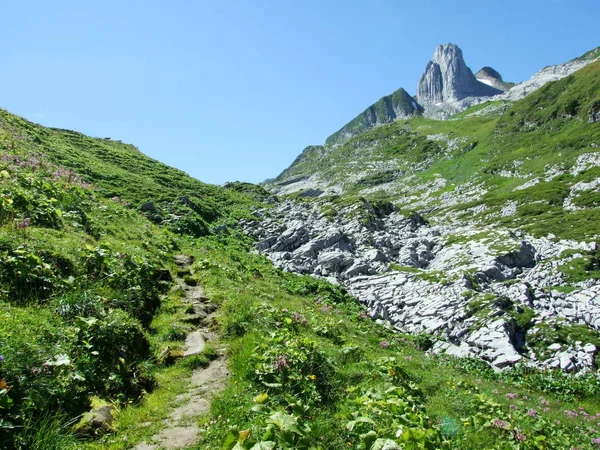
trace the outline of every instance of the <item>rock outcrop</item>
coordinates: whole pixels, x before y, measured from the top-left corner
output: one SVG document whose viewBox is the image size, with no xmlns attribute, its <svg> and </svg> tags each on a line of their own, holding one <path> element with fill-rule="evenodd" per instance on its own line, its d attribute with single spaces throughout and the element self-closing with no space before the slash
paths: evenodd
<svg viewBox="0 0 600 450">
<path fill-rule="evenodd" d="M 468 97 L 486 97 L 501 94 L 501 90 L 477 80 L 470 69 L 466 66 L 461 49 L 453 44 L 445 44 L 437 47 L 431 60 L 427 65 L 418 85 L 416 97 L 419 103 L 426 106 L 460 101 Z"/>
<path fill-rule="evenodd" d="M 432 226 L 417 214 L 403 216 L 390 204 L 371 204 L 367 200 L 339 208 L 333 215 L 328 202 L 313 202 L 309 204 L 283 203 L 274 209 L 257 211 L 257 220 L 241 222 L 245 231 L 257 239 L 256 249 L 268 256 L 276 266 L 287 271 L 323 277 L 342 284 L 364 305 L 373 319 L 388 323 L 401 333 L 428 333 L 438 339 L 432 351 L 483 359 L 499 370 L 521 361 L 541 367 L 559 367 L 566 371 L 578 372 L 587 370 L 594 366 L 595 347 L 589 342 L 572 342 L 556 348 L 549 346 L 538 354 L 528 345 L 527 333 L 544 333 L 543 324 L 558 323 L 565 328 L 578 323 L 600 331 L 600 282 L 589 280 L 570 292 L 558 292 L 555 287 L 564 285 L 563 276 L 557 268 L 578 255 L 573 253 L 595 251 L 594 244 L 534 238 L 521 233 L 456 225 Z"/>
</svg>

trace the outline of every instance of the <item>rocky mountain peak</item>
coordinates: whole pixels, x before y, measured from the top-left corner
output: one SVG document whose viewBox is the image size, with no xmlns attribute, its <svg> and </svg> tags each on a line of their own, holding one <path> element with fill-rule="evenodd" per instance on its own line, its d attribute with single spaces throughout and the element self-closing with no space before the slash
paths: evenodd
<svg viewBox="0 0 600 450">
<path fill-rule="evenodd" d="M 505 91 L 511 88 L 515 83 L 505 82 L 502 77 L 501 74 L 492 68 L 487 66 L 486 66 L 481 69 L 475 74 L 475 78 L 479 81 L 502 91 Z"/>
<path fill-rule="evenodd" d="M 485 66 L 476 73 L 475 76 L 478 80 L 487 79 L 491 79 L 503 82 L 503 80 L 501 74 L 492 68 L 488 66 Z"/>
<path fill-rule="evenodd" d="M 425 105 L 436 105 L 440 103 L 455 102 L 467 97 L 477 97 L 498 95 L 502 91 L 492 86 L 478 81 L 466 64 L 461 49 L 453 43 L 439 45 L 436 49 L 432 59 L 427 65 L 418 85 L 416 98 L 418 102 Z"/>
</svg>

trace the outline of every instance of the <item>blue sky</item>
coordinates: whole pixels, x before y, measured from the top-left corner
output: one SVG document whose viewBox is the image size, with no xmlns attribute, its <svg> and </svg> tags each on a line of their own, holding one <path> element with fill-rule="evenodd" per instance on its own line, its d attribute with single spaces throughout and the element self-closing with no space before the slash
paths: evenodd
<svg viewBox="0 0 600 450">
<path fill-rule="evenodd" d="M 402 86 L 413 95 L 419 78 L 438 43 L 453 42 L 462 48 L 468 66 L 474 71 L 486 65 L 496 68 L 507 81 L 523 81 L 545 65 L 567 61 L 599 45 L 600 2 L 596 0 L 529 0 L 494 2 L 475 0 L 368 1 L 346 0 L 195 0 L 106 0 L 97 2 L 77 0 L 32 0 L 1 3 L 2 37 L 0 68 L 0 107 L 43 125 L 72 129 L 97 137 L 110 137 L 134 144 L 144 153 L 212 184 L 236 180 L 256 182 L 278 175 L 307 145 L 320 143 L 372 103 Z"/>
</svg>

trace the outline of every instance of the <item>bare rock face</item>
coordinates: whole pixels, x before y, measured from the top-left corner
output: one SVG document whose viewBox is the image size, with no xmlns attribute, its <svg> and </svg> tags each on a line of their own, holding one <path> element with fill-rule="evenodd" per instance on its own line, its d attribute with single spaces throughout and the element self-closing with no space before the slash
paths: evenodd
<svg viewBox="0 0 600 450">
<path fill-rule="evenodd" d="M 466 66 L 461 49 L 453 44 L 444 44 L 437 47 L 431 60 L 428 64 L 419 82 L 416 95 L 418 103 L 426 105 L 437 105 L 441 103 L 456 102 L 468 97 L 480 97 L 493 96 L 501 93 L 502 91 L 494 87 L 481 82 L 477 80 L 470 69 Z"/>
</svg>

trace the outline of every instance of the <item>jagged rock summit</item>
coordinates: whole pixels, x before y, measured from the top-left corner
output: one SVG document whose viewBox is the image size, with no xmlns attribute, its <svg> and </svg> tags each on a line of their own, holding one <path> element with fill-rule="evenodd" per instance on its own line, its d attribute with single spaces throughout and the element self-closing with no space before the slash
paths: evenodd
<svg viewBox="0 0 600 450">
<path fill-rule="evenodd" d="M 456 102 L 468 97 L 483 97 L 492 96 L 502 93 L 501 90 L 477 80 L 466 64 L 461 49 L 454 44 L 449 43 L 438 46 L 435 51 L 432 59 L 427 65 L 418 85 L 416 99 L 421 105 L 438 105 L 442 103 Z"/>
</svg>

